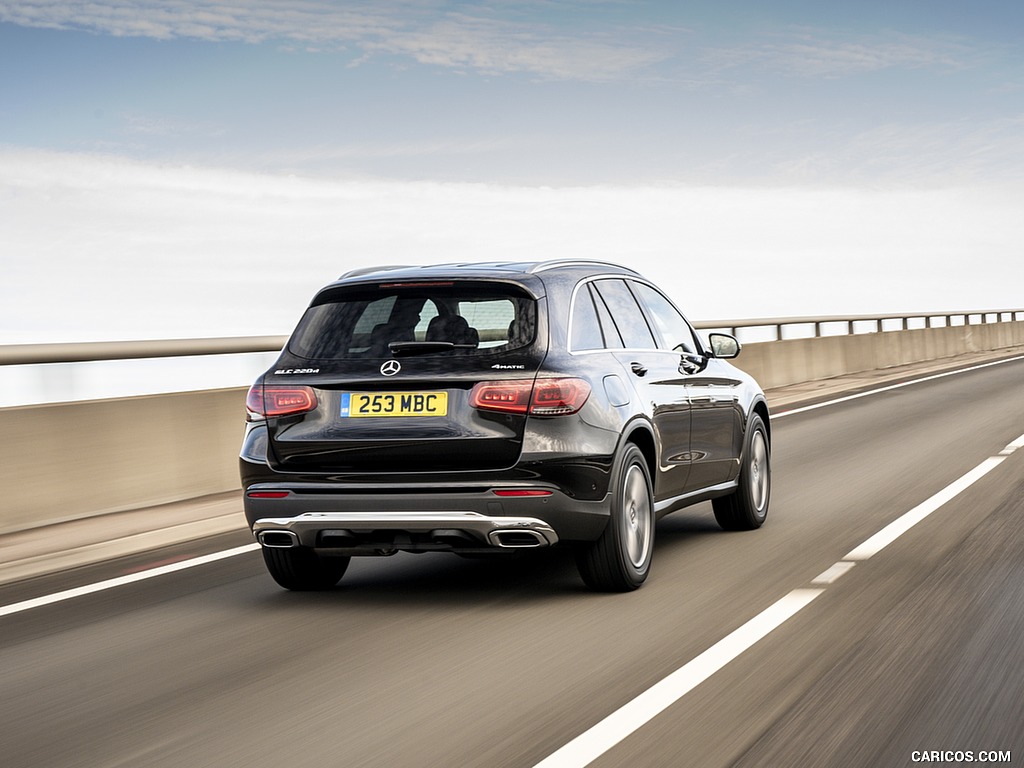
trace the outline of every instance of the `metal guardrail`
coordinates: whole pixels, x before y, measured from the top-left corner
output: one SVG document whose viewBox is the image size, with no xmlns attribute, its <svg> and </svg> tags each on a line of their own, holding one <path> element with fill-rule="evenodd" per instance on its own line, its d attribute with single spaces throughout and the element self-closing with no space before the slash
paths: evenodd
<svg viewBox="0 0 1024 768">
<path fill-rule="evenodd" d="M 68 343 L 0 345 L 0 366 L 46 364 L 255 353 L 274 352 L 283 348 L 288 336 L 267 336 Z M 734 335 L 742 328 L 772 328 L 776 340 L 784 339 L 784 328 L 798 327 L 812 328 L 814 337 L 824 335 L 825 326 L 845 327 L 846 334 L 853 334 L 858 323 L 873 323 L 875 332 L 883 332 L 885 321 L 899 321 L 902 330 L 908 330 L 912 321 L 919 321 L 927 328 L 952 325 L 956 319 L 963 325 L 986 323 L 1010 322 L 1024 319 L 1024 309 L 1007 310 L 978 310 L 947 312 L 837 316 L 806 316 L 705 321 L 694 322 L 694 327 L 703 330 L 726 330 Z"/>
<path fill-rule="evenodd" d="M 0 346 L 0 365 L 20 365 L 85 362 L 232 354 L 261 353 L 281 350 L 287 340 L 288 336 L 256 336 L 252 337 L 237 337 L 100 342 L 29 344 Z"/>
<path fill-rule="evenodd" d="M 740 328 L 773 329 L 775 340 L 783 340 L 784 334 L 783 329 L 789 327 L 811 327 L 814 338 L 824 335 L 825 326 L 836 326 L 845 327 L 845 334 L 850 335 L 855 333 L 856 324 L 873 323 L 875 332 L 883 332 L 885 321 L 899 321 L 899 330 L 909 330 L 913 321 L 919 321 L 925 328 L 942 327 L 956 324 L 965 325 L 1010 322 L 1024 319 L 1024 309 L 1006 310 L 981 310 L 853 315 L 827 316 L 803 316 L 732 320 L 704 321 L 692 323 L 700 330 L 726 330 L 735 336 Z"/>
</svg>

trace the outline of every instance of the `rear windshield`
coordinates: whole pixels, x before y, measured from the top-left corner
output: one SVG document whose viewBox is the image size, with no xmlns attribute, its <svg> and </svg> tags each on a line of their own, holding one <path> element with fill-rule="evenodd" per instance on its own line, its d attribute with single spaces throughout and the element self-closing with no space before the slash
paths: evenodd
<svg viewBox="0 0 1024 768">
<path fill-rule="evenodd" d="M 293 354 L 310 359 L 387 358 L 397 355 L 482 355 L 520 348 L 533 343 L 536 325 L 536 301 L 513 286 L 499 283 L 454 282 L 412 285 L 391 284 L 368 288 L 338 289 L 320 294 L 304 315 L 287 346 Z"/>
</svg>

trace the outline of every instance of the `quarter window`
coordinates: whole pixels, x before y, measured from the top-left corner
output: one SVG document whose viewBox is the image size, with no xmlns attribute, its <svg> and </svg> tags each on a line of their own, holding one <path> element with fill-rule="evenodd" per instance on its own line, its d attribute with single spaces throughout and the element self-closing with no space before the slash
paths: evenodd
<svg viewBox="0 0 1024 768">
<path fill-rule="evenodd" d="M 598 315 L 588 286 L 584 285 L 577 291 L 572 309 L 571 350 L 578 351 L 600 349 L 604 346 Z"/>
</svg>

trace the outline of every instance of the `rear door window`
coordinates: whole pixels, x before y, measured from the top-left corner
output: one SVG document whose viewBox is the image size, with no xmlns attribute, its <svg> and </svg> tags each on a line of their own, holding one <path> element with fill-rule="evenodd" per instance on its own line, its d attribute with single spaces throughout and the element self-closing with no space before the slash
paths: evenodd
<svg viewBox="0 0 1024 768">
<path fill-rule="evenodd" d="M 662 294 L 651 286 L 641 283 L 633 282 L 633 287 L 645 307 L 659 338 L 660 346 L 664 349 L 695 353 L 700 349 L 693 331 L 689 324 L 670 301 Z"/>
<path fill-rule="evenodd" d="M 623 280 L 615 279 L 596 280 L 593 284 L 609 310 L 626 348 L 635 349 L 656 349 L 657 344 L 650 328 L 635 298 Z"/>
</svg>

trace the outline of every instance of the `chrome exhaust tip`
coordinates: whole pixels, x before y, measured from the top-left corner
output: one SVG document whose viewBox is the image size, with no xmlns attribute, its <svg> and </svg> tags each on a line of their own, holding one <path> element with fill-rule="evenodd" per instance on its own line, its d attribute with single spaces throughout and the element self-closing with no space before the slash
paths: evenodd
<svg viewBox="0 0 1024 768">
<path fill-rule="evenodd" d="M 258 542 L 264 547 L 269 548 L 291 548 L 299 546 L 299 540 L 297 535 L 291 531 L 283 530 L 268 530 L 264 531 L 260 531 L 257 537 Z"/>
<path fill-rule="evenodd" d="M 488 538 L 491 544 L 500 548 L 535 548 L 548 546 L 549 542 L 542 534 L 537 531 L 526 529 L 504 529 L 489 532 Z"/>
</svg>

